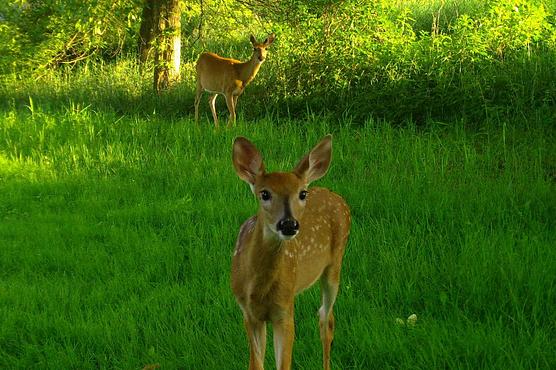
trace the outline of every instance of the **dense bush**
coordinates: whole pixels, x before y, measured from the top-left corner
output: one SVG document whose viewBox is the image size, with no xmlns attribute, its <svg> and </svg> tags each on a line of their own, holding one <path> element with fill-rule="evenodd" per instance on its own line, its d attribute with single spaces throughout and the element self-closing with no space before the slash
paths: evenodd
<svg viewBox="0 0 556 370">
<path fill-rule="evenodd" d="M 131 1 L 118 0 L 112 1 L 48 0 L 37 0 L 31 1 L 11 0 L 0 6 L 0 72 L 37 70 L 40 74 L 46 69 L 60 64 L 76 62 L 95 56 L 117 56 L 135 43 L 142 1 Z"/>
<path fill-rule="evenodd" d="M 350 106 L 353 114 L 365 115 L 371 113 L 400 121 L 411 116 L 420 120 L 430 116 L 439 118 L 466 113 L 478 118 L 496 107 L 534 106 L 538 108 L 546 105 L 553 106 L 556 90 L 554 49 L 556 38 L 553 19 L 544 6 L 533 2 L 500 0 L 489 2 L 488 12 L 478 14 L 463 14 L 456 18 L 444 29 L 436 28 L 416 34 L 411 26 L 414 21 L 410 10 L 400 11 L 384 3 L 344 2 L 341 8 L 336 5 L 334 14 L 325 13 L 307 17 L 305 32 L 282 35 L 278 76 L 280 89 L 268 89 L 276 100 L 292 100 L 301 95 L 311 102 L 312 107 Z"/>
</svg>

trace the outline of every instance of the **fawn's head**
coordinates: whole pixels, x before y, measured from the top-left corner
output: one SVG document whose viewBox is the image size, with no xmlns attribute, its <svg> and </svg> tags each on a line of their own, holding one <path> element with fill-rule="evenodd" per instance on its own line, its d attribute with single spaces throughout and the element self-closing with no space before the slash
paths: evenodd
<svg viewBox="0 0 556 370">
<path fill-rule="evenodd" d="M 271 44 L 272 44 L 275 38 L 275 34 L 273 33 L 268 36 L 268 37 L 265 41 L 261 43 L 257 42 L 253 34 L 251 34 L 250 39 L 251 42 L 254 48 L 254 57 L 257 58 L 258 63 L 262 63 L 266 58 L 267 52 L 267 47 Z"/>
<path fill-rule="evenodd" d="M 261 155 L 255 146 L 245 138 L 240 136 L 235 139 L 233 147 L 233 155 L 232 160 L 236 174 L 250 185 L 252 191 L 259 201 L 259 211 L 258 215 L 265 228 L 265 236 L 267 231 L 283 240 L 293 239 L 298 233 L 301 219 L 305 210 L 306 197 L 308 192 L 308 187 L 310 183 L 319 179 L 325 175 L 330 166 L 332 146 L 332 135 L 327 135 L 310 151 L 302 158 L 292 172 L 280 172 L 266 173 Z"/>
</svg>

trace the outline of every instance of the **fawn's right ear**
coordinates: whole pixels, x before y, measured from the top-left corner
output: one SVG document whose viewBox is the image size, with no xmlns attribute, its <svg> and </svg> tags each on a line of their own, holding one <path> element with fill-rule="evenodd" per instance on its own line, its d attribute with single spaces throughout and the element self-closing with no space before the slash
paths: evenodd
<svg viewBox="0 0 556 370">
<path fill-rule="evenodd" d="M 239 136 L 234 140 L 232 159 L 235 172 L 241 179 L 254 186 L 257 177 L 265 174 L 264 164 L 261 155 L 255 146 L 244 137 Z"/>
</svg>

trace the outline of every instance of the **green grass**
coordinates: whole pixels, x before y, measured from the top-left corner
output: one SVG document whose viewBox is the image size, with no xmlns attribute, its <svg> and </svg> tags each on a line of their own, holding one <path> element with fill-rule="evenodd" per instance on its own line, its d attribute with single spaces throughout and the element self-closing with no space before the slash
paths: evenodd
<svg viewBox="0 0 556 370">
<path fill-rule="evenodd" d="M 337 328 L 331 361 L 334 369 L 422 369 L 445 368 L 512 369 L 552 368 L 556 366 L 556 322 L 553 317 L 556 297 L 556 132 L 539 118 L 490 117 L 476 132 L 466 129 L 465 119 L 447 125 L 431 122 L 420 129 L 410 124 L 396 128 L 382 121 L 353 122 L 347 114 L 342 118 L 309 114 L 303 121 L 277 120 L 267 111 L 257 120 L 240 120 L 237 129 L 214 131 L 206 102 L 200 123 L 196 125 L 191 116 L 192 92 L 188 88 L 157 98 L 141 93 L 141 80 L 134 88 L 122 73 L 99 76 L 96 84 L 80 75 L 66 81 L 57 78 L 44 82 L 9 82 L 4 86 L 0 126 L 0 366 L 11 369 L 140 369 L 147 364 L 159 362 L 163 369 L 245 369 L 248 362 L 248 346 L 240 313 L 228 284 L 231 255 L 240 224 L 256 212 L 256 203 L 246 185 L 232 171 L 230 147 L 236 134 L 246 136 L 262 150 L 268 171 L 288 169 L 325 134 L 334 133 L 334 151 L 331 171 L 318 184 L 341 194 L 352 208 L 353 227 L 344 261 L 341 288 L 335 310 Z M 294 369 L 319 369 L 322 360 L 316 313 L 319 303 L 318 286 L 297 297 Z M 394 321 L 414 313 L 419 317 L 415 328 L 402 327 Z M 273 352 L 269 341 L 266 367 L 273 369 Z M 220 107 L 222 122 L 228 117 Z"/>
<path fill-rule="evenodd" d="M 10 369 L 140 369 L 157 361 L 165 369 L 246 369 L 249 351 L 241 316 L 229 286 L 231 256 L 240 224 L 256 212 L 257 204 L 245 183 L 236 177 L 231 164 L 231 145 L 236 135 L 246 136 L 262 151 L 268 171 L 292 169 L 302 155 L 329 132 L 334 135 L 332 170 L 314 185 L 325 186 L 343 196 L 352 209 L 353 227 L 344 260 L 341 287 L 335 308 L 336 334 L 331 357 L 333 369 L 556 369 L 556 131 L 553 35 L 555 4 L 543 0 L 548 16 L 532 2 L 530 11 L 517 14 L 509 2 L 395 0 L 378 13 L 361 14 L 344 3 L 347 12 L 312 18 L 293 26 L 272 19 L 255 26 L 248 11 L 233 24 L 237 37 L 223 28 L 205 29 L 206 38 L 183 49 L 182 82 L 159 97 L 152 94 L 151 65 L 141 74 L 132 56 L 119 56 L 112 63 L 89 59 L 73 66 L 8 74 L 12 69 L 2 66 L 0 80 L 0 367 Z M 238 103 L 238 128 L 215 131 L 205 93 L 199 123 L 193 121 L 194 63 L 202 49 L 246 61 L 250 54 L 249 33 L 262 37 L 267 28 L 278 33 L 267 61 Z M 296 299 L 296 337 L 293 369 L 320 369 L 321 349 L 318 330 L 319 287 L 312 288 Z M 414 328 L 395 323 L 413 313 L 419 317 Z M 222 126 L 229 116 L 221 97 L 216 104 Z M 505 21 L 487 15 L 490 8 L 503 5 Z M 403 9 L 411 10 L 406 20 L 414 32 L 400 32 Z M 207 13 L 207 23 L 218 24 L 228 12 Z M 329 38 L 321 37 L 322 24 L 336 25 Z M 270 332 L 266 368 L 274 369 Z M 434 17 L 438 18 L 438 33 L 429 35 Z M 496 25 L 500 35 L 490 31 L 481 23 Z M 531 19 L 528 28 L 515 26 Z M 471 17 L 465 28 L 463 13 Z"/>
</svg>

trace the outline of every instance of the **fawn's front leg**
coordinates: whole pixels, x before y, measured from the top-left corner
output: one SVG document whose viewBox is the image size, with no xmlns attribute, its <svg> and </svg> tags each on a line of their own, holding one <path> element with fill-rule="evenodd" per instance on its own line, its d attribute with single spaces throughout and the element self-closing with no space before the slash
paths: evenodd
<svg viewBox="0 0 556 370">
<path fill-rule="evenodd" d="M 294 334 L 295 330 L 294 327 L 293 306 L 286 314 L 276 319 L 272 320 L 272 322 L 274 333 L 274 346 L 277 370 L 290 370 L 291 368 L 292 354 L 294 338 Z"/>
<path fill-rule="evenodd" d="M 250 357 L 249 370 L 263 370 L 266 345 L 266 322 L 258 320 L 245 314 L 244 315 L 244 321 L 249 341 L 250 349 Z"/>
</svg>

